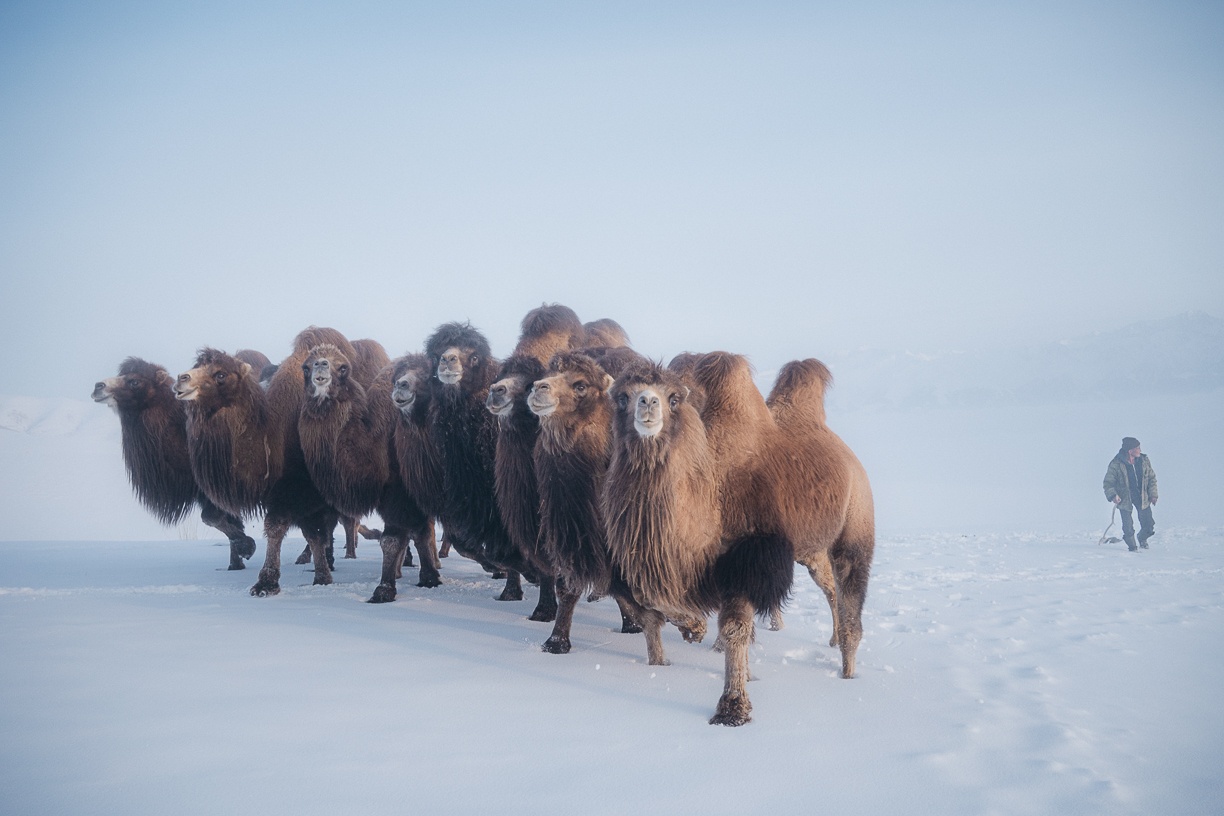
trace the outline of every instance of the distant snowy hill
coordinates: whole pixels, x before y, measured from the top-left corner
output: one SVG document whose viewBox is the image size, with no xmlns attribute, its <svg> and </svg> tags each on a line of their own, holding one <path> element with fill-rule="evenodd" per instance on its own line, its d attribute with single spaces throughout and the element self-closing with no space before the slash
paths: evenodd
<svg viewBox="0 0 1224 816">
<path fill-rule="evenodd" d="M 918 408 L 946 406 L 1028 405 L 1200 393 L 1224 388 L 1224 321 L 1198 311 L 1168 318 L 1122 325 L 1118 329 L 1030 347 L 965 351 L 933 355 L 868 348 L 830 355 L 825 361 L 835 373 L 835 388 L 829 392 L 829 405 L 847 408 Z"/>
</svg>

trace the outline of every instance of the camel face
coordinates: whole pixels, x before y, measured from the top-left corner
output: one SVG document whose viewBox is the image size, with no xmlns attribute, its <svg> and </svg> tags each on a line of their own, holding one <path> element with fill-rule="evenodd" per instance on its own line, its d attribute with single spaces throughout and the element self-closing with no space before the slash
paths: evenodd
<svg viewBox="0 0 1224 816">
<path fill-rule="evenodd" d="M 561 377 L 554 376 L 536 382 L 533 386 L 527 400 L 528 406 L 532 412 L 541 418 L 551 416 L 558 408 L 563 397 L 563 382 Z"/>
<path fill-rule="evenodd" d="M 91 396 L 95 402 L 103 403 L 114 410 L 118 411 L 118 404 L 115 395 L 118 390 L 124 385 L 124 379 L 117 377 L 113 377 L 102 381 L 97 382 Z"/>
<path fill-rule="evenodd" d="M 192 401 L 198 399 L 202 389 L 208 386 L 207 373 L 204 368 L 195 368 L 179 375 L 173 387 L 176 398 L 182 401 Z"/>
<path fill-rule="evenodd" d="M 406 415 L 411 411 L 416 402 L 418 385 L 416 372 L 408 371 L 394 381 L 391 397 L 392 401 L 400 412 Z"/>
<path fill-rule="evenodd" d="M 332 346 L 320 346 L 313 350 L 303 365 L 305 385 L 308 394 L 319 400 L 327 399 L 348 380 L 351 370 L 350 362 L 340 350 Z"/>
<path fill-rule="evenodd" d="M 108 405 L 117 412 L 140 412 L 159 402 L 159 397 L 167 397 L 174 381 L 163 368 L 136 358 L 127 358 L 120 367 L 119 375 L 97 382 L 91 395 L 94 401 Z"/>
<path fill-rule="evenodd" d="M 451 347 L 441 354 L 437 371 L 437 378 L 443 383 L 449 385 L 456 385 L 463 379 L 465 365 L 474 366 L 477 362 L 477 356 L 457 347 Z"/>
<path fill-rule="evenodd" d="M 196 367 L 179 375 L 173 386 L 175 397 L 182 401 L 193 401 L 206 399 L 212 404 L 224 404 L 234 399 L 240 390 L 244 378 L 251 376 L 252 368 L 249 364 L 223 353 L 212 350 L 206 350 L 198 361 Z"/>
<path fill-rule="evenodd" d="M 640 436 L 649 438 L 656 436 L 663 430 L 665 413 L 663 408 L 665 401 L 656 388 L 648 386 L 639 390 L 633 399 L 634 421 L 634 426 Z"/>
<path fill-rule="evenodd" d="M 520 378 L 511 376 L 498 381 L 491 386 L 486 401 L 486 407 L 494 416 L 503 417 L 508 417 L 512 414 L 515 403 L 526 392 L 526 382 Z"/>
</svg>

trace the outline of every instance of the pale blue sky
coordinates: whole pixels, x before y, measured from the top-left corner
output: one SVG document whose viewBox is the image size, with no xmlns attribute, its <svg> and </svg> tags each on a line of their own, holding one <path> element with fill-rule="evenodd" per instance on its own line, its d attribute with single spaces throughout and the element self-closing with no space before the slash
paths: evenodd
<svg viewBox="0 0 1224 816">
<path fill-rule="evenodd" d="M 548 300 L 567 303 L 585 319 L 614 316 L 646 354 L 724 348 L 749 354 L 758 367 L 868 345 L 929 351 L 1056 339 L 1198 308 L 1224 317 L 1224 6 L 1216 3 L 260 3 L 2 3 L 0 17 L 0 343 L 20 350 L 0 393 L 83 398 L 129 354 L 183 370 L 201 345 L 257 348 L 278 360 L 300 328 L 314 323 L 381 340 L 392 355 L 414 349 L 442 321 L 470 319 L 506 354 L 525 311 Z"/>
</svg>

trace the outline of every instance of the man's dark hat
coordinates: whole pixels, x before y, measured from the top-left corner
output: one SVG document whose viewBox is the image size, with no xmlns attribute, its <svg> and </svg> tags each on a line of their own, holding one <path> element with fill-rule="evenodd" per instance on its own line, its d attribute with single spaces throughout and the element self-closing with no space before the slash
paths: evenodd
<svg viewBox="0 0 1224 816">
<path fill-rule="evenodd" d="M 1128 452 L 1133 449 L 1140 446 L 1139 440 L 1133 437 L 1124 437 L 1122 441 L 1121 449 Z"/>
</svg>

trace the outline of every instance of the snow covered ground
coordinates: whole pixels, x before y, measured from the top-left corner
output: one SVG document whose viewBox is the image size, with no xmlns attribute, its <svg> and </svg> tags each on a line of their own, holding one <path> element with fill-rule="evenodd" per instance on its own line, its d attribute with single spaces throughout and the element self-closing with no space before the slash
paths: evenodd
<svg viewBox="0 0 1224 816">
<path fill-rule="evenodd" d="M 754 723 L 735 730 L 706 725 L 722 687 L 722 657 L 667 631 L 670 667 L 647 666 L 643 638 L 614 632 L 619 617 L 612 603 L 582 604 L 576 617 L 571 655 L 540 653 L 549 627 L 525 620 L 535 602 L 498 603 L 498 585 L 457 555 L 443 562 L 444 586 L 420 590 L 410 569 L 393 605 L 365 605 L 379 577 L 379 551 L 363 541 L 356 561 L 339 561 L 335 586 L 315 588 L 307 569 L 286 563 L 278 598 L 250 598 L 256 571 L 226 572 L 227 546 L 195 516 L 173 529 L 162 528 L 133 498 L 122 464 L 118 420 L 109 409 L 81 400 L 0 395 L 0 806 L 0 814 L 194 814 L 404 812 L 756 813 L 1219 814 L 1224 795 L 1224 708 L 1217 699 L 1224 682 L 1224 489 L 1224 391 L 1219 386 L 1219 325 L 1196 318 L 1168 321 L 1152 331 L 1179 382 L 1121 397 L 1043 385 L 1036 376 L 1062 347 L 998 357 L 979 355 L 950 367 L 892 354 L 870 368 L 843 359 L 829 405 L 830 423 L 858 453 L 872 479 L 880 532 L 855 680 L 840 680 L 824 596 L 800 573 L 783 632 L 760 631 L 753 652 Z M 1162 487 L 1153 549 L 1135 554 L 1096 543 L 1110 517 L 1100 480 L 1123 435 L 1140 437 Z M 1090 383 L 1112 338 L 1072 342 L 1067 383 Z M 1030 383 L 1010 396 L 994 386 Z"/>
<path fill-rule="evenodd" d="M 377 548 L 363 542 L 356 561 L 340 561 L 335 586 L 311 587 L 308 569 L 287 564 L 279 597 L 255 600 L 246 592 L 256 573 L 223 571 L 228 551 L 217 541 L 0 543 L 5 568 L 0 590 L 0 784 L 6 813 L 156 814 L 417 812 L 743 813 L 778 812 L 1081 814 L 1218 813 L 1224 792 L 1219 766 L 1224 740 L 1224 529 L 1164 529 L 1145 553 L 1096 545 L 1100 529 L 1061 534 L 881 535 L 869 598 L 857 678 L 840 680 L 825 601 L 805 575 L 799 575 L 783 632 L 760 630 L 753 651 L 754 722 L 737 730 L 706 725 L 721 688 L 721 658 L 706 645 L 687 645 L 669 628 L 667 668 L 646 665 L 642 636 L 613 633 L 618 614 L 610 601 L 579 606 L 571 655 L 540 653 L 548 626 L 524 619 L 534 601 L 497 603 L 498 584 L 455 555 L 444 561 L 444 586 L 420 590 L 408 569 L 397 603 L 364 604 L 378 580 Z"/>
</svg>

